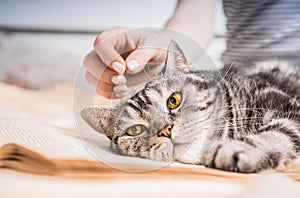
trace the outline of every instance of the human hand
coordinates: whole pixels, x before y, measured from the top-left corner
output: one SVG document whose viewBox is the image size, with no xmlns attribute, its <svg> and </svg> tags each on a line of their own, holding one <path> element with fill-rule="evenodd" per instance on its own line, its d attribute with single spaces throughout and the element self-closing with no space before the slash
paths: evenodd
<svg viewBox="0 0 300 198">
<path fill-rule="evenodd" d="M 147 81 L 150 77 L 159 72 L 161 68 L 156 63 L 156 66 L 150 66 L 145 68 L 144 72 L 141 72 L 147 63 L 151 61 L 161 63 L 164 61 L 166 52 L 165 48 L 166 44 L 163 39 L 158 33 L 140 30 L 132 30 L 122 27 L 115 27 L 104 32 L 97 36 L 94 42 L 94 49 L 85 56 L 84 60 L 84 64 L 87 70 L 86 73 L 86 80 L 91 84 L 96 87 L 96 92 L 106 98 L 117 98 L 124 97 L 126 94 L 129 86 L 135 85 Z"/>
</svg>

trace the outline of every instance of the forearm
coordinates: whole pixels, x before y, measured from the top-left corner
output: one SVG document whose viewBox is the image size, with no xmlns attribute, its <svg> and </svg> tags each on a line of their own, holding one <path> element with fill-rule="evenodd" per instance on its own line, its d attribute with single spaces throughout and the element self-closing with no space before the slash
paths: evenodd
<svg viewBox="0 0 300 198">
<path fill-rule="evenodd" d="M 172 30 L 178 32 L 185 35 L 194 41 L 200 46 L 204 49 L 207 47 L 210 41 L 213 37 L 214 12 L 215 6 L 215 0 L 179 0 L 175 11 L 173 16 L 169 19 L 166 25 L 166 30 L 162 34 L 167 38 L 173 37 L 182 47 L 185 51 L 191 49 L 188 43 L 186 38 L 181 38 L 180 34 L 173 33 Z M 189 52 L 190 54 L 193 53 L 190 57 L 198 57 L 200 53 L 196 54 L 193 52 Z"/>
</svg>

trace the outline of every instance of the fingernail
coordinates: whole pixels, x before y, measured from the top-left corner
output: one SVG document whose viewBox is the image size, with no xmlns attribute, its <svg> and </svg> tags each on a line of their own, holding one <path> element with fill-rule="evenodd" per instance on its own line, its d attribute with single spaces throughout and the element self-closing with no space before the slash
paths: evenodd
<svg viewBox="0 0 300 198">
<path fill-rule="evenodd" d="M 136 71 L 138 68 L 139 67 L 139 63 L 135 60 L 130 60 L 132 61 L 129 61 L 127 65 L 130 70 L 132 71 Z"/>
<path fill-rule="evenodd" d="M 123 74 L 125 71 L 125 65 L 124 67 L 121 63 L 117 62 L 113 62 L 112 65 L 113 69 L 117 72 Z"/>
<path fill-rule="evenodd" d="M 113 91 L 117 93 L 123 92 L 127 92 L 128 91 L 128 87 L 125 85 L 116 85 L 118 86 L 114 86 Z"/>
<path fill-rule="evenodd" d="M 113 76 L 111 79 L 111 80 L 115 85 L 126 84 L 126 78 L 124 76 L 120 75 L 116 76 Z"/>
<path fill-rule="evenodd" d="M 123 92 L 119 93 L 114 93 L 115 97 L 120 98 L 124 97 L 125 95 L 126 97 L 127 92 Z"/>
</svg>

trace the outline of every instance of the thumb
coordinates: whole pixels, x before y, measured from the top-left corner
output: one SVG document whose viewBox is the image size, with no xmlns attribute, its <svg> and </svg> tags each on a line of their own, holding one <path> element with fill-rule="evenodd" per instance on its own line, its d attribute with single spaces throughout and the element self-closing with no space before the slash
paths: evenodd
<svg viewBox="0 0 300 198">
<path fill-rule="evenodd" d="M 148 48 L 138 48 L 131 52 L 129 56 L 126 59 L 127 68 L 127 72 L 131 74 L 135 74 L 141 71 L 150 60 L 157 60 L 160 54 L 160 52 L 158 49 Z"/>
<path fill-rule="evenodd" d="M 125 71 L 125 62 L 123 58 L 115 48 L 115 44 L 113 42 L 115 41 L 106 41 L 108 42 L 104 42 L 94 48 L 94 49 L 100 58 L 103 63 L 112 69 L 121 74 L 123 74 Z M 113 40 L 112 38 L 111 40 Z"/>
</svg>

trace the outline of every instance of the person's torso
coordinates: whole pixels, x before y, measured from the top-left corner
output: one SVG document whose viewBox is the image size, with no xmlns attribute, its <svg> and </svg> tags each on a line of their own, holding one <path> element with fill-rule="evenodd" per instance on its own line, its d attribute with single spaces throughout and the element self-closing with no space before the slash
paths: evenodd
<svg viewBox="0 0 300 198">
<path fill-rule="evenodd" d="M 233 63 L 243 65 L 247 65 L 252 62 L 273 59 L 288 60 L 293 62 L 300 63 L 300 0 L 223 0 L 225 16 L 227 17 L 227 48 L 222 57 L 222 61 L 226 64 L 231 64 Z"/>
</svg>

